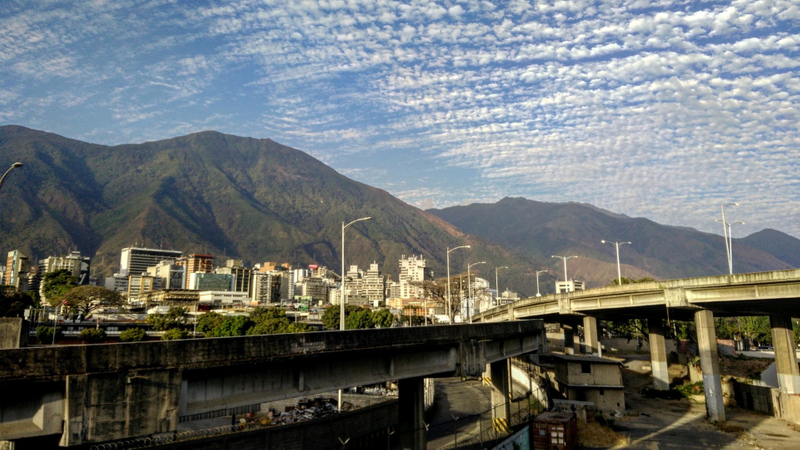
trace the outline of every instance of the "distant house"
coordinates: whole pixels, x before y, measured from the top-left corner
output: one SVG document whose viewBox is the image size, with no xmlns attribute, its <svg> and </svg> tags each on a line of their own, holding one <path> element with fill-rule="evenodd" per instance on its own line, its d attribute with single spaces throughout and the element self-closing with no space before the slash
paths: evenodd
<svg viewBox="0 0 800 450">
<path fill-rule="evenodd" d="M 625 407 L 624 388 L 621 371 L 621 363 L 611 359 L 593 356 L 552 355 L 554 386 L 568 400 L 588 402 L 593 403 L 599 411 L 607 412 L 624 411 Z"/>
</svg>

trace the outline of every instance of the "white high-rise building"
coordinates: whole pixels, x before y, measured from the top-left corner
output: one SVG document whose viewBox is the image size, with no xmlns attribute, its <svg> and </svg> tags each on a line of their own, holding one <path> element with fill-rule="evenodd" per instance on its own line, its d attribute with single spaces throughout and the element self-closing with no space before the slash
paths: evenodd
<svg viewBox="0 0 800 450">
<path fill-rule="evenodd" d="M 140 275 L 147 272 L 147 268 L 155 265 L 164 260 L 175 260 L 182 256 L 182 252 L 174 250 L 151 249 L 145 248 L 130 247 L 122 249 L 120 263 L 120 275 Z"/>
<path fill-rule="evenodd" d="M 403 254 L 399 262 L 400 273 L 399 274 L 399 298 L 403 299 L 420 298 L 424 297 L 424 290 L 419 285 L 426 280 L 433 280 L 433 272 L 427 266 L 425 259 L 420 256 L 413 255 L 408 258 Z"/>
</svg>

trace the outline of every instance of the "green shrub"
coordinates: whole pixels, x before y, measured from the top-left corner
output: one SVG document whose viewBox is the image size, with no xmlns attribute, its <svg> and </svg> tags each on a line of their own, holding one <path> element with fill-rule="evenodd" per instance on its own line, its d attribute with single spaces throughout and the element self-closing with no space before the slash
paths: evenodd
<svg viewBox="0 0 800 450">
<path fill-rule="evenodd" d="M 163 340 L 174 340 L 187 339 L 189 335 L 188 331 L 178 328 L 172 328 L 165 332 L 164 333 L 161 338 Z"/>
<path fill-rule="evenodd" d="M 130 342 L 143 341 L 147 340 L 147 335 L 145 330 L 141 328 L 132 328 L 121 332 L 119 337 L 121 342 Z"/>
<path fill-rule="evenodd" d="M 53 342 L 53 327 L 43 326 L 39 326 L 36 330 L 36 337 L 40 344 L 49 344 Z M 60 328 L 56 328 L 55 342 L 61 341 L 63 336 Z"/>
<path fill-rule="evenodd" d="M 102 342 L 106 340 L 106 334 L 104 330 L 100 329 L 91 328 L 89 329 L 85 329 L 80 332 L 78 338 L 91 344 Z"/>
</svg>

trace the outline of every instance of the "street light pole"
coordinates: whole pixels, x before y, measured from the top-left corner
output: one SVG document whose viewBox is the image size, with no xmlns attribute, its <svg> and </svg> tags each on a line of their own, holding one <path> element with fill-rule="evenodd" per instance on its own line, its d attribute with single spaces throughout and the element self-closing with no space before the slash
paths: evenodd
<svg viewBox="0 0 800 450">
<path fill-rule="evenodd" d="M 731 275 L 733 274 L 732 269 L 732 230 L 731 228 L 733 224 L 740 224 L 744 225 L 746 223 L 744 222 L 734 222 L 730 223 L 727 223 L 728 233 L 728 241 L 729 263 L 729 274 Z"/>
<path fill-rule="evenodd" d="M 619 246 L 626 244 L 633 244 L 629 241 L 623 242 L 614 242 L 603 240 L 601 240 L 601 243 L 605 243 L 614 244 L 616 249 L 616 254 L 618 274 L 618 285 L 620 286 L 622 285 L 621 276 L 621 270 L 619 252 Z"/>
<path fill-rule="evenodd" d="M 547 272 L 547 270 L 539 270 L 541 271 L 536 271 L 536 280 L 537 292 L 536 297 L 541 297 L 540 291 L 539 288 L 539 274 Z"/>
<path fill-rule="evenodd" d="M 579 256 L 565 256 L 551 255 L 552 258 L 559 258 L 563 260 L 564 270 L 565 290 L 566 292 L 570 292 L 568 284 L 567 267 L 567 262 L 568 260 L 573 258 L 577 258 Z"/>
<path fill-rule="evenodd" d="M 471 320 L 471 315 L 469 311 L 471 301 L 474 309 L 474 300 L 472 295 L 471 276 L 471 267 L 480 264 L 485 264 L 487 261 L 482 261 L 471 264 L 468 264 L 468 290 L 467 311 L 467 315 Z"/>
<path fill-rule="evenodd" d="M 496 279 L 496 292 L 497 296 L 495 304 L 498 305 L 499 303 L 499 299 L 500 295 L 498 279 L 498 270 L 506 268 L 507 270 L 508 266 L 500 266 L 502 267 L 498 267 L 495 269 Z"/>
<path fill-rule="evenodd" d="M 725 206 L 738 206 L 738 203 L 727 203 L 721 205 L 721 213 L 722 217 L 721 221 L 723 224 L 723 229 L 726 247 L 726 253 L 728 261 L 729 273 L 732 274 L 732 257 L 730 248 L 730 244 L 728 234 L 728 230 L 727 223 L 725 217 L 724 210 Z"/>
<path fill-rule="evenodd" d="M 23 164 L 20 162 L 14 162 L 9 168 L 0 178 L 0 188 L 2 188 L 3 181 L 4 181 L 6 177 L 13 169 L 23 167 Z"/>
<path fill-rule="evenodd" d="M 451 305 L 452 300 L 451 299 L 450 274 L 450 260 L 449 256 L 451 251 L 463 248 L 471 248 L 470 245 L 465 245 L 463 246 L 459 246 L 452 249 L 451 250 L 448 246 L 446 251 L 447 271 L 447 307 L 448 323 L 452 325 L 453 321 L 451 310 L 452 310 Z"/>
<path fill-rule="evenodd" d="M 345 249 L 345 230 L 350 226 L 358 222 L 372 220 L 372 217 L 364 217 L 352 221 L 346 224 L 342 222 L 341 236 L 342 238 L 341 263 L 341 281 L 340 304 L 340 319 L 339 330 L 345 330 L 345 313 L 347 294 L 346 294 Z M 338 407 L 340 413 L 342 410 L 342 390 L 339 388 L 338 395 Z"/>
</svg>

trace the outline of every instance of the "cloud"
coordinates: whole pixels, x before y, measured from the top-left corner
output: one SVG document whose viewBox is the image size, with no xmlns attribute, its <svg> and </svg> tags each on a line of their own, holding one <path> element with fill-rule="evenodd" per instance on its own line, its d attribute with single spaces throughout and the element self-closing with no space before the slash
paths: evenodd
<svg viewBox="0 0 800 450">
<path fill-rule="evenodd" d="M 508 194 L 541 200 L 588 202 L 612 211 L 715 232 L 715 224 L 697 210 L 714 216 L 716 203 L 747 198 L 737 212 L 748 225 L 742 232 L 772 227 L 800 235 L 795 215 L 800 207 L 797 173 L 800 108 L 800 10 L 793 0 L 681 3 L 663 0 L 651 2 L 424 0 L 221 1 L 189 5 L 180 2 L 123 0 L 93 4 L 55 2 L 36 7 L 16 2 L 0 20 L 0 86 L 0 122 L 42 125 L 45 129 L 75 136 L 93 135 L 109 143 L 164 138 L 213 126 L 230 133 L 268 137 L 307 151 L 353 177 L 385 189 L 411 203 L 441 207 L 466 201 L 494 201 Z M 438 170 L 439 175 L 420 179 L 386 164 L 397 152 Z"/>
</svg>

